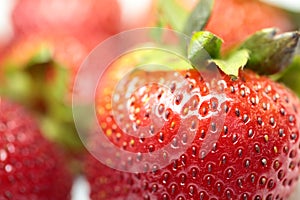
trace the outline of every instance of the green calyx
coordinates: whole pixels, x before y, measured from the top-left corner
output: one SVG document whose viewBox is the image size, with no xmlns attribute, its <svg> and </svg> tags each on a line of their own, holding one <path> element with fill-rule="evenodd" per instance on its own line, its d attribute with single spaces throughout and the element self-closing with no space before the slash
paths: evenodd
<svg viewBox="0 0 300 200">
<path fill-rule="evenodd" d="M 213 7 L 214 1 L 206 0 L 201 0 L 194 9 L 186 21 L 183 31 L 187 35 L 191 36 L 191 40 L 187 50 L 187 56 L 191 63 L 196 68 L 198 68 L 206 62 L 216 64 L 220 70 L 234 78 L 238 78 L 238 73 L 240 69 L 247 68 L 252 70 L 261 75 L 271 75 L 282 72 L 292 61 L 296 50 L 300 35 L 298 31 L 280 34 L 276 35 L 277 31 L 275 28 L 264 29 L 255 33 L 243 42 L 239 47 L 228 54 L 224 57 L 222 57 L 220 51 L 222 43 L 222 39 L 213 34 L 203 30 L 211 14 Z"/>
<path fill-rule="evenodd" d="M 0 88 L 0 95 L 7 97 L 25 106 L 36 115 L 41 129 L 45 137 L 65 148 L 68 151 L 77 152 L 82 150 L 82 144 L 77 134 L 73 120 L 71 102 L 68 98 L 70 78 L 70 71 L 56 62 L 50 50 L 45 47 L 27 56 L 25 61 L 20 63 L 16 60 L 8 58 L 8 59 L 3 65 L 3 76 Z"/>
<path fill-rule="evenodd" d="M 195 63 L 199 57 L 206 57 L 202 54 L 208 54 L 205 56 L 209 56 L 215 58 L 220 57 L 220 51 L 222 43 L 222 40 L 213 34 L 207 31 L 201 31 L 193 34 L 188 47 L 188 59 Z M 205 52 L 200 51 L 205 49 Z"/>
<path fill-rule="evenodd" d="M 164 23 L 160 23 L 160 25 L 167 25 L 178 31 L 181 31 L 192 38 L 187 49 L 187 56 L 191 63 L 197 69 L 205 63 L 215 63 L 221 71 L 235 78 L 238 78 L 238 73 L 240 69 L 247 68 L 252 70 L 261 75 L 271 75 L 277 78 L 277 74 L 282 72 L 292 62 L 300 35 L 298 31 L 286 33 L 278 34 L 275 28 L 264 29 L 255 33 L 247 39 L 237 48 L 223 57 L 221 56 L 220 49 L 222 43 L 221 39 L 209 32 L 203 31 L 211 15 L 213 9 L 214 1 L 212 0 L 200 0 L 189 15 L 175 0 L 161 0 L 159 6 L 161 15 Z"/>
<path fill-rule="evenodd" d="M 209 32 L 205 31 L 201 31 L 193 34 L 188 49 L 188 58 L 193 66 L 198 69 L 208 64 L 213 63 L 217 65 L 221 71 L 230 76 L 234 78 L 238 77 L 239 69 L 245 66 L 249 58 L 249 51 L 245 49 L 240 50 L 236 51 L 224 58 L 221 58 L 220 50 L 222 44 L 222 40 L 213 34 Z"/>
<path fill-rule="evenodd" d="M 240 69 L 247 68 L 252 70 L 261 75 L 270 75 L 281 72 L 287 68 L 292 61 L 296 50 L 300 35 L 299 32 L 291 32 L 275 35 L 276 31 L 275 29 L 265 29 L 258 32 L 251 36 L 235 50 L 231 52 L 225 57 L 221 57 L 220 49 L 221 49 L 222 40 L 213 34 L 206 31 L 202 31 L 194 33 L 191 39 L 188 49 L 188 58 L 194 67 L 198 68 L 199 64 L 202 64 L 205 59 L 210 63 L 214 63 L 226 74 L 238 78 L 238 73 Z"/>
</svg>

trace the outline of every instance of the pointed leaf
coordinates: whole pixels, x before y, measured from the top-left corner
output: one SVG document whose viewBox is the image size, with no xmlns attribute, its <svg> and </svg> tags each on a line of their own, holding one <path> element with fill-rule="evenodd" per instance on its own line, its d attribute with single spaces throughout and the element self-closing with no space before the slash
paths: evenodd
<svg viewBox="0 0 300 200">
<path fill-rule="evenodd" d="M 249 57 L 249 53 L 247 50 L 243 49 L 244 50 L 239 50 L 231 54 L 230 57 L 224 60 L 216 59 L 212 59 L 211 62 L 215 63 L 220 69 L 222 71 L 226 74 L 234 77 L 237 78 L 239 73 L 239 69 L 241 69 L 245 66 L 247 62 Z"/>
<path fill-rule="evenodd" d="M 263 74 L 267 75 L 276 73 L 281 71 L 289 65 L 294 55 L 300 35 L 299 32 L 293 32 L 285 33 L 278 35 L 276 35 L 277 30 L 272 28 L 273 29 L 265 29 L 256 33 L 249 38 L 241 45 L 239 49 L 248 49 L 250 52 L 250 58 L 248 63 L 246 67 L 253 70 L 259 74 Z"/>
<path fill-rule="evenodd" d="M 218 58 L 220 55 L 220 49 L 222 44 L 222 40 L 213 34 L 207 31 L 201 31 L 193 34 L 190 43 L 188 47 L 188 58 L 191 62 L 193 66 L 199 68 L 208 60 L 212 58 Z"/>
<path fill-rule="evenodd" d="M 190 36 L 195 32 L 197 32 L 203 30 L 203 29 L 207 23 L 212 11 L 214 3 L 214 0 L 200 0 L 200 1 L 196 6 L 188 18 L 186 22 L 186 24 L 184 28 L 184 33 L 189 36 Z"/>
</svg>

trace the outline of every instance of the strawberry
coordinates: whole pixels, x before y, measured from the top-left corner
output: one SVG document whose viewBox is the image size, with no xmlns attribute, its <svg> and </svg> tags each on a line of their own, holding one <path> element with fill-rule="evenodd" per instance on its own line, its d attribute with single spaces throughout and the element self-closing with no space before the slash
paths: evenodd
<svg viewBox="0 0 300 200">
<path fill-rule="evenodd" d="M 73 84 L 73 80 L 79 67 L 85 58 L 94 47 L 107 38 L 120 30 L 120 11 L 117 1 L 99 0 L 86 0 L 64 1 L 57 0 L 45 1 L 25 0 L 17 2 L 12 12 L 12 20 L 15 33 L 14 38 L 4 50 L 1 56 L 0 61 L 1 79 L 2 83 L 0 89 L 1 94 L 8 96 L 34 110 L 38 116 L 44 134 L 49 138 L 65 146 L 69 149 L 74 150 L 80 149 L 81 143 L 76 133 L 71 111 L 71 92 Z"/>
<path fill-rule="evenodd" d="M 2 98 L 0 100 L 0 157 L 0 178 L 1 182 L 0 193 L 0 199 L 70 199 L 70 190 L 72 183 L 72 179 L 63 159 L 62 155 L 54 145 L 43 138 L 37 125 L 33 118 L 20 106 L 12 103 Z"/>
<path fill-rule="evenodd" d="M 266 29 L 251 36 L 236 50 L 224 58 L 220 58 L 221 39 L 206 31 L 197 32 L 190 30 L 193 34 L 188 49 L 188 57 L 193 67 L 173 67 L 183 64 L 169 57 L 169 71 L 162 68 L 141 69 L 134 66 L 144 66 L 143 57 L 122 57 L 108 68 L 99 80 L 95 98 L 95 109 L 100 130 L 95 129 L 87 140 L 89 149 L 92 155 L 87 156 L 85 171 L 91 186 L 91 199 L 98 199 L 285 199 L 289 197 L 298 180 L 300 159 L 299 120 L 300 101 L 290 89 L 272 80 L 264 74 L 275 74 L 288 65 L 296 48 L 300 36 L 298 32 L 276 35 L 275 29 Z M 213 59 L 203 61 L 203 47 Z M 205 71 L 198 67 L 207 62 L 209 63 Z M 160 60 L 159 56 L 153 55 L 154 62 Z M 111 148 L 106 142 L 105 138 L 115 147 Z M 136 69 L 129 73 L 130 68 Z M 104 137 L 98 137 L 102 133 Z"/>
<path fill-rule="evenodd" d="M 13 11 L 13 22 L 16 33 L 12 41 L 5 49 L 0 59 L 0 66 L 2 82 L 0 92 L 27 106 L 35 111 L 38 115 L 43 132 L 50 139 L 64 146 L 68 149 L 77 151 L 81 146 L 81 142 L 77 136 L 71 113 L 71 93 L 74 77 L 83 60 L 96 45 L 118 31 L 120 16 L 119 8 L 116 1 L 108 1 L 104 0 L 98 1 L 93 0 L 85 1 L 76 0 L 71 2 L 67 1 L 38 1 L 38 7 L 36 1 L 28 0 L 23 1 L 18 1 Z M 54 16 L 53 13 L 60 13 Z"/>
<path fill-rule="evenodd" d="M 15 39 L 5 51 L 1 64 L 2 66 L 1 70 L 2 80 L 1 90 L 2 94 L 26 106 L 33 111 L 38 116 L 41 127 L 46 137 L 62 145 L 71 150 L 77 150 L 81 143 L 75 131 L 72 117 L 70 92 L 72 87 L 73 77 L 83 60 L 91 49 L 79 41 L 76 37 L 57 35 L 29 35 L 21 37 Z"/>
<path fill-rule="evenodd" d="M 164 168 L 145 173 L 132 174 L 113 170 L 101 165 L 93 158 L 88 159 L 87 174 L 92 186 L 91 199 L 102 199 L 129 198 L 134 196 L 147 199 L 206 199 L 210 198 L 223 199 L 256 199 L 286 198 L 293 189 L 298 178 L 300 157 L 299 152 L 299 116 L 298 111 L 300 103 L 297 97 L 285 87 L 272 81 L 265 77 L 259 77 L 254 73 L 248 70 L 240 71 L 239 80 L 232 80 L 228 75 L 222 74 L 224 92 L 227 99 L 220 107 L 226 112 L 226 117 L 221 131 L 219 140 L 213 144 L 210 151 L 200 151 L 203 143 L 212 133 L 209 129 L 212 117 L 204 118 L 214 112 L 214 101 L 204 91 L 208 83 L 201 81 L 201 75 L 195 70 L 190 70 L 185 72 L 186 81 L 192 85 L 191 90 L 197 96 L 190 96 L 186 101 L 192 104 L 198 96 L 198 91 L 203 91 L 199 95 L 199 99 L 207 97 L 206 101 L 201 104 L 197 104 L 195 109 L 203 119 L 199 119 L 195 139 L 185 153 L 171 164 Z M 163 122 L 163 127 L 159 133 L 149 139 L 144 140 L 128 136 L 120 128 L 116 127 L 116 122 L 113 117 L 111 108 L 104 107 L 108 102 L 102 101 L 98 104 L 98 108 L 106 108 L 103 112 L 99 111 L 99 122 L 103 131 L 115 145 L 128 151 L 138 152 L 153 151 L 150 149 L 160 149 L 174 139 L 179 126 L 184 117 L 183 114 L 175 114 L 178 107 L 176 97 L 170 101 L 164 92 L 157 103 L 165 109 L 157 117 L 170 115 Z M 141 93 L 137 92 L 133 102 L 133 110 L 145 110 L 145 105 L 139 99 L 161 96 L 161 88 L 153 88 Z M 122 124 L 130 124 L 145 123 L 145 113 L 141 113 L 142 119 L 136 118 L 132 121 L 123 121 Z M 108 99 L 112 97 L 101 95 L 102 99 Z M 186 122 L 193 126 L 192 118 Z M 130 82 L 122 88 L 125 92 Z M 140 78 L 148 79 L 146 75 Z M 178 88 L 181 83 L 175 83 Z M 188 105 L 191 110 L 193 105 Z M 178 142 L 184 139 L 178 138 Z"/>
</svg>

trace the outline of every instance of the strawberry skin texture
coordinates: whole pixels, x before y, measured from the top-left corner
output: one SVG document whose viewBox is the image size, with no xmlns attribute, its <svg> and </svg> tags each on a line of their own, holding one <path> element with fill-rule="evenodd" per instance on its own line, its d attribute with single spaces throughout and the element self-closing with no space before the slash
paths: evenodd
<svg viewBox="0 0 300 200">
<path fill-rule="evenodd" d="M 18 105 L 11 103 L 4 99 L 0 99 L 0 170 L 0 199 L 54 199 L 64 200 L 65 199 L 70 199 L 70 191 L 72 183 L 72 178 L 64 163 L 62 154 L 57 151 L 56 147 L 43 138 L 36 124 L 32 118 L 23 108 Z"/>
<path fill-rule="evenodd" d="M 289 89 L 263 76 L 258 76 L 250 70 L 240 71 L 239 79 L 233 80 L 227 75 L 221 74 L 223 81 L 219 81 L 227 100 L 219 106 L 226 114 L 225 120 L 221 130 L 219 139 L 212 144 L 212 148 L 206 149 L 201 149 L 204 139 L 211 137 L 212 133 L 208 131 L 211 125 L 211 117 L 199 119 L 195 138 L 186 151 L 178 159 L 161 169 L 153 169 L 149 172 L 141 173 L 134 173 L 122 172 L 106 167 L 93 157 L 89 155 L 86 160 L 86 173 L 91 186 L 91 199 L 98 199 L 232 199 L 287 199 L 295 186 L 298 179 L 300 159 L 299 152 L 299 115 L 298 111 L 300 104 L 299 100 Z M 140 100 L 144 97 L 154 95 L 165 108 L 160 117 L 164 118 L 162 134 L 155 133 L 153 137 L 141 139 L 126 134 L 117 126 L 110 106 L 112 89 L 109 80 L 105 79 L 96 99 L 99 123 L 103 131 L 114 145 L 132 152 L 150 152 L 154 149 L 158 149 L 171 142 L 174 137 L 182 119 L 182 114 L 177 114 L 171 110 L 176 108 L 176 99 L 170 102 L 164 101 L 166 96 L 163 92 L 162 96 L 156 87 L 150 87 L 142 92 L 135 93 L 129 110 L 146 110 L 145 104 Z M 208 96 L 207 85 L 196 71 L 190 70 L 182 73 L 190 85 L 190 90 L 203 97 Z M 197 107 L 199 116 L 206 116 L 214 110 L 215 105 L 211 98 Z M 121 123 L 131 126 L 138 122 L 148 124 L 146 116 L 143 112 Z M 151 76 L 145 73 L 140 80 L 151 80 Z M 119 91 L 125 93 L 128 85 L 124 85 Z M 173 72 L 154 72 L 158 73 L 166 73 L 164 77 Z M 166 117 L 167 110 L 172 111 Z M 95 138 L 92 143 L 98 143 Z M 175 83 L 178 87 L 181 83 Z M 183 137 L 177 140 L 182 141 Z"/>
</svg>

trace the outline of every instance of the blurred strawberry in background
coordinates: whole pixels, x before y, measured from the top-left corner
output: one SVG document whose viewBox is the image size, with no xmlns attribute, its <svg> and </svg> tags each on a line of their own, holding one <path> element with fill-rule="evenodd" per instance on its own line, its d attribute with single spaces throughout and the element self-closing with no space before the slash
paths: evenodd
<svg viewBox="0 0 300 200">
<path fill-rule="evenodd" d="M 292 25 L 288 17 L 283 11 L 278 8 L 273 7 L 262 2 L 257 0 L 246 0 L 248 1 L 240 0 L 216 0 L 211 17 L 205 29 L 214 33 L 224 39 L 224 49 L 227 49 L 233 46 L 242 41 L 255 32 L 264 28 L 272 27 L 276 27 L 280 29 L 280 31 L 284 32 L 293 29 Z"/>
<path fill-rule="evenodd" d="M 12 38 L 1 54 L 0 62 L 2 73 L 2 83 L 0 89 L 1 93 L 19 102 L 26 105 L 37 113 L 42 128 L 47 137 L 61 144 L 72 152 L 81 149 L 81 143 L 76 132 L 72 117 L 71 106 L 71 95 L 72 85 L 76 72 L 80 65 L 93 48 L 107 38 L 121 31 L 121 14 L 119 5 L 116 0 L 76 0 L 72 1 L 64 0 L 23 0 L 16 1 L 12 10 L 11 19 L 14 33 Z"/>
<path fill-rule="evenodd" d="M 119 31 L 120 23 L 120 11 L 119 6 L 116 0 L 75 0 L 71 1 L 63 0 L 43 0 L 39 1 L 31 0 L 23 0 L 17 2 L 12 14 L 12 19 L 16 37 L 34 34 L 58 35 L 67 36 L 69 35 L 77 37 L 84 43 L 90 45 L 96 45 L 90 40 L 90 36 L 95 39 L 95 35 L 99 37 L 99 41 L 103 40 L 103 35 L 106 36 L 117 33 Z"/>
<path fill-rule="evenodd" d="M 50 42 L 56 44 L 52 46 L 61 46 L 61 40 L 73 40 L 65 38 L 74 38 L 75 43 L 81 43 L 90 50 L 103 40 L 120 31 L 120 9 L 116 0 L 86 0 L 76 0 L 72 1 L 64 0 L 43 0 L 39 1 L 31 0 L 23 0 L 21 1 L 17 1 L 12 11 L 12 22 L 14 31 L 14 35 L 11 48 L 17 43 L 17 47 L 21 43 L 29 41 L 28 37 L 32 40 L 42 40 L 43 37 L 46 42 L 51 38 Z M 73 55 L 67 51 L 68 44 L 65 48 L 68 55 Z"/>
<path fill-rule="evenodd" d="M 0 169 L 0 178 L 1 182 L 0 193 L 0 199 L 56 199 L 63 200 L 70 199 L 70 191 L 72 184 L 72 178 L 70 169 L 66 166 L 67 161 L 62 156 L 60 149 L 55 145 L 46 140 L 42 135 L 35 121 L 32 117 L 29 111 L 18 105 L 0 97 Z"/>
</svg>

